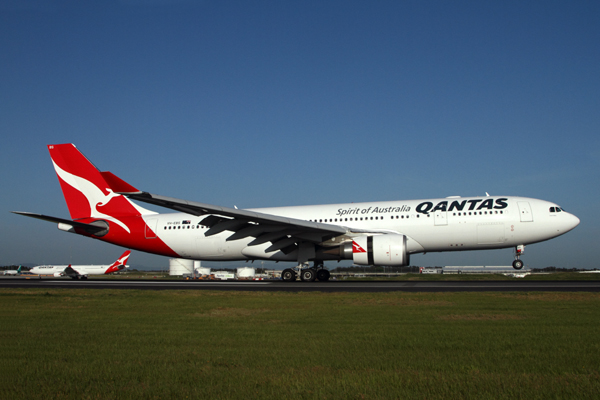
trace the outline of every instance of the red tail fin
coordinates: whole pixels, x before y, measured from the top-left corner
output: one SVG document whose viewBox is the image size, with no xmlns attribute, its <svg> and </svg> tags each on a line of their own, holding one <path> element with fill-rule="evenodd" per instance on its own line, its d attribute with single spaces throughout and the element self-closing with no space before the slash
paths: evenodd
<svg viewBox="0 0 600 400">
<path fill-rule="evenodd" d="M 112 264 L 105 272 L 105 274 L 111 273 L 117 271 L 118 271 L 126 267 L 126 264 L 131 252 L 128 249 L 127 251 L 123 253 L 119 259 Z"/>
<path fill-rule="evenodd" d="M 128 216 L 137 216 L 151 212 L 131 203 L 126 197 L 114 193 L 104 178 L 114 179 L 120 179 L 112 174 L 100 172 L 73 144 L 60 144 L 56 145 L 47 145 L 71 216 L 75 220 L 88 217 L 106 219 L 122 225 L 115 217 Z M 130 186 L 131 190 L 136 189 Z"/>
</svg>

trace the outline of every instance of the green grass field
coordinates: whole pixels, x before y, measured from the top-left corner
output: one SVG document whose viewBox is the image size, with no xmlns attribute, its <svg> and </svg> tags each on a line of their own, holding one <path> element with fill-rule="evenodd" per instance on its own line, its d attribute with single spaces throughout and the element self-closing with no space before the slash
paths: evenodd
<svg viewBox="0 0 600 400">
<path fill-rule="evenodd" d="M 500 398 L 579 399 L 600 397 L 600 293 L 307 293 L 252 292 L 2 289 L 0 293 L 0 399 L 176 399 L 325 398 L 390 399 L 394 398 L 425 399 L 496 399 Z"/>
</svg>

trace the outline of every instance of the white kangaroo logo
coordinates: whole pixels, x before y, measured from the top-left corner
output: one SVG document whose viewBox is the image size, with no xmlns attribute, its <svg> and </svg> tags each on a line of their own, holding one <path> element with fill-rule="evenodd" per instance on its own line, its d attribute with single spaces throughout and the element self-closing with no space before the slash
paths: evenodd
<svg viewBox="0 0 600 400">
<path fill-rule="evenodd" d="M 122 265 L 126 264 L 128 257 L 129 259 L 129 254 L 127 254 L 127 255 L 117 260 L 116 264 L 118 265 Z"/>
<path fill-rule="evenodd" d="M 97 206 L 103 206 L 108 204 L 113 199 L 111 198 L 122 196 L 114 193 L 111 189 L 107 188 L 109 194 L 105 195 L 98 187 L 91 182 L 81 177 L 72 174 L 60 168 L 53 160 L 53 164 L 56 171 L 60 178 L 75 189 L 81 192 L 86 198 L 90 207 L 90 217 L 109 220 L 117 224 L 130 233 L 129 228 L 121 221 L 111 216 L 98 211 Z"/>
</svg>

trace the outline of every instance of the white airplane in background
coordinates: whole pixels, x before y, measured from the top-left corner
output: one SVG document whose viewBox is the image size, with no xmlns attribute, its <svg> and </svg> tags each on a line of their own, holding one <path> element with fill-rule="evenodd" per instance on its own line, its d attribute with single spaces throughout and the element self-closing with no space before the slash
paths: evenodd
<svg viewBox="0 0 600 400">
<path fill-rule="evenodd" d="M 303 281 L 328 280 L 330 275 L 323 265 L 324 261 L 352 260 L 355 264 L 378 266 L 407 266 L 411 254 L 430 252 L 515 248 L 514 269 L 520 269 L 524 266 L 520 258 L 526 245 L 551 239 L 570 231 L 580 223 L 579 219 L 552 202 L 530 198 L 507 196 L 465 197 L 286 207 L 240 210 L 157 195 L 141 191 L 109 172 L 100 172 L 72 143 L 47 146 L 72 218 L 66 219 L 24 212 L 15 213 L 57 223 L 60 230 L 79 234 L 129 248 L 170 257 L 212 261 L 256 260 L 288 261 L 298 263 L 297 267 L 285 269 L 282 273 L 284 281 L 295 281 L 298 273 Z M 140 207 L 129 199 L 169 208 L 177 212 L 160 214 Z M 313 268 L 308 265 L 309 261 L 315 262 Z"/>
<path fill-rule="evenodd" d="M 125 264 L 130 256 L 130 250 L 126 250 L 117 261 L 110 265 L 61 265 L 49 265 L 37 266 L 31 269 L 30 273 L 38 275 L 52 275 L 57 277 L 62 276 L 68 276 L 74 279 L 87 279 L 88 275 L 100 275 L 109 274 L 129 267 Z"/>
<path fill-rule="evenodd" d="M 16 270 L 5 270 L 3 271 L 3 275 L 20 275 L 21 273 L 22 266 L 18 266 L 20 267 Z"/>
</svg>

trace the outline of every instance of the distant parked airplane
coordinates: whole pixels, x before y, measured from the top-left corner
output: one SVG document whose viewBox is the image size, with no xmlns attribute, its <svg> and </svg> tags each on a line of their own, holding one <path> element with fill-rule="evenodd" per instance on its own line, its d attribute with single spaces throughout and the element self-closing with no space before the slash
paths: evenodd
<svg viewBox="0 0 600 400">
<path fill-rule="evenodd" d="M 20 275 L 21 273 L 22 266 L 18 266 L 20 267 L 16 270 L 4 270 L 3 275 Z"/>
<path fill-rule="evenodd" d="M 125 265 L 130 255 L 130 251 L 129 250 L 122 254 L 120 258 L 111 265 L 61 265 L 49 265 L 37 266 L 31 269 L 29 273 L 40 275 L 69 276 L 74 279 L 87 279 L 88 275 L 103 275 L 118 271 L 129 267 Z"/>
<path fill-rule="evenodd" d="M 295 281 L 298 273 L 303 281 L 328 280 L 330 275 L 323 265 L 323 261 L 348 259 L 359 265 L 386 266 L 409 266 L 409 256 L 416 253 L 511 248 L 515 249 L 514 269 L 520 269 L 524 266 L 520 258 L 526 245 L 552 239 L 575 228 L 581 221 L 554 203 L 530 198 L 508 196 L 462 197 L 287 207 L 242 210 L 177 199 L 141 191 L 109 172 L 101 172 L 72 144 L 48 145 L 48 147 L 72 220 L 24 212 L 15 213 L 57 223 L 60 230 L 76 233 L 125 247 L 170 257 L 212 261 L 265 260 L 297 262 L 298 267 L 285 269 L 281 274 L 284 281 Z M 162 214 L 147 210 L 133 203 L 131 199 L 170 208 L 178 212 Z M 308 265 L 309 261 L 315 262 L 313 268 Z"/>
</svg>

